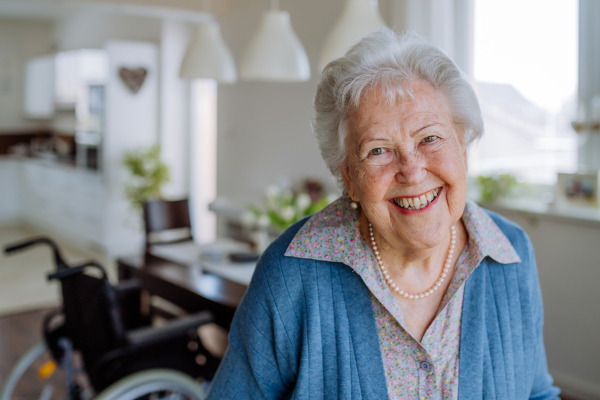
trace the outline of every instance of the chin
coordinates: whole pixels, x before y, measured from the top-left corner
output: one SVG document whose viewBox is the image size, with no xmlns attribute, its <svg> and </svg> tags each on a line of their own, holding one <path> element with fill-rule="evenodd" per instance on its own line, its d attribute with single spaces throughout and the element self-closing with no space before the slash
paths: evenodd
<svg viewBox="0 0 600 400">
<path fill-rule="evenodd" d="M 417 215 L 402 215 L 393 222 L 396 229 L 394 229 L 396 236 L 411 247 L 418 249 L 424 249 L 436 247 L 441 243 L 449 232 L 451 226 L 454 222 L 452 217 L 447 207 L 438 207 L 438 212 L 430 212 L 426 214 Z"/>
</svg>

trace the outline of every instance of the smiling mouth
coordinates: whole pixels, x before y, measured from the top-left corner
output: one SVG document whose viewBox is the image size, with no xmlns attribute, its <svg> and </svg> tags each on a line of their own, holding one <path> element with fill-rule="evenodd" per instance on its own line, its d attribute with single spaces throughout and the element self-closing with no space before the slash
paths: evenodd
<svg viewBox="0 0 600 400">
<path fill-rule="evenodd" d="M 436 199 L 438 195 L 442 188 L 436 188 L 431 191 L 420 196 L 411 198 L 407 197 L 400 198 L 396 198 L 392 200 L 398 207 L 408 210 L 419 210 L 426 207 L 430 204 Z"/>
</svg>

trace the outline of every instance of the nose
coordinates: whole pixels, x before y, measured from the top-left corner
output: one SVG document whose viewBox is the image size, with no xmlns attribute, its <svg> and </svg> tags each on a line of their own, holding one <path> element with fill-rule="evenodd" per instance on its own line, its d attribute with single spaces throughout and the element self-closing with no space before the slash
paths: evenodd
<svg viewBox="0 0 600 400">
<path fill-rule="evenodd" d="M 405 149 L 405 151 L 400 151 L 397 168 L 396 176 L 396 180 L 400 183 L 407 185 L 415 185 L 422 182 L 426 178 L 427 174 L 425 157 L 416 149 Z"/>
</svg>

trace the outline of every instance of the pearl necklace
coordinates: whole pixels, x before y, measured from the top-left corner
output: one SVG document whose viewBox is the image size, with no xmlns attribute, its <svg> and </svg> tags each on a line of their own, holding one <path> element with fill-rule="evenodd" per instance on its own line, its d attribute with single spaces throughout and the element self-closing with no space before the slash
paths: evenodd
<svg viewBox="0 0 600 400">
<path fill-rule="evenodd" d="M 376 244 L 372 227 L 372 225 L 369 221 L 369 232 L 372 248 L 380 268 L 388 286 L 392 290 L 404 297 L 410 299 L 421 299 L 427 297 L 437 291 L 445 279 L 449 270 L 455 247 L 456 239 L 455 241 L 456 231 L 454 226 L 451 227 L 451 241 L 446 261 L 444 267 L 440 276 L 431 288 L 423 292 L 416 294 L 411 294 L 400 289 L 392 280 L 382 261 Z"/>
</svg>

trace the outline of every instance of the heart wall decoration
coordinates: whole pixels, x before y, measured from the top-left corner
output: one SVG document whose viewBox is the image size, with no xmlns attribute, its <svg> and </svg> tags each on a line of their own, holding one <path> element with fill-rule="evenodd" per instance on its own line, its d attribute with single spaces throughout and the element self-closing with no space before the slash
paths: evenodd
<svg viewBox="0 0 600 400">
<path fill-rule="evenodd" d="M 142 87 L 148 72 L 146 68 L 136 68 L 132 69 L 124 67 L 120 67 L 119 70 L 119 76 L 126 87 L 135 95 Z"/>
</svg>

